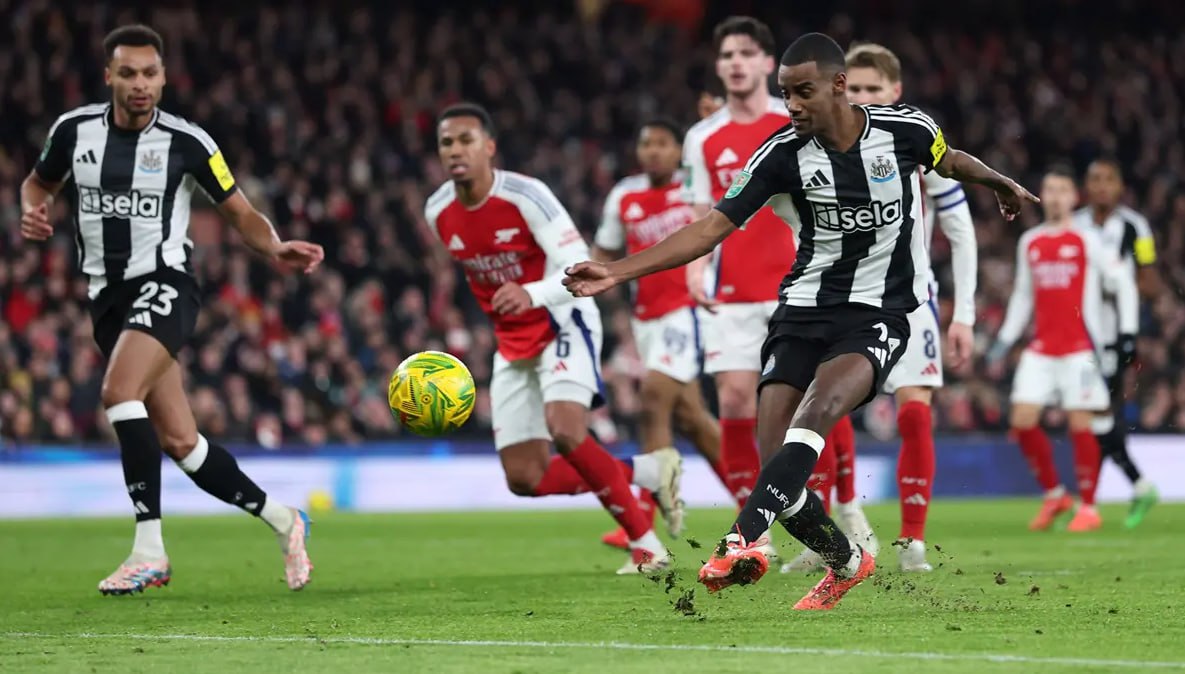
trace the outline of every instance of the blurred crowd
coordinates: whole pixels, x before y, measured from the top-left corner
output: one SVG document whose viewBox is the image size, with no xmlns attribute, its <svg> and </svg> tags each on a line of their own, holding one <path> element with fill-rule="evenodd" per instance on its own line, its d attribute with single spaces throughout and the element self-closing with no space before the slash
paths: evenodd
<svg viewBox="0 0 1185 674">
<path fill-rule="evenodd" d="M 162 107 L 199 123 L 219 142 L 247 196 L 276 222 L 283 236 L 308 238 L 326 246 L 327 265 L 314 277 L 281 277 L 249 255 L 211 211 L 195 211 L 191 232 L 206 303 L 194 341 L 183 357 L 198 425 L 213 438 L 259 444 L 349 442 L 399 435 L 386 406 L 387 376 L 404 356 L 426 348 L 442 348 L 464 357 L 482 386 L 474 422 L 464 431 L 480 438 L 489 430 L 488 380 L 494 338 L 458 273 L 427 234 L 421 211 L 426 197 L 445 177 L 434 154 L 434 113 L 449 103 L 468 98 L 489 106 L 498 125 L 501 165 L 542 178 L 553 188 L 590 239 L 605 195 L 616 180 L 633 169 L 632 135 L 638 122 L 659 112 L 691 124 L 700 92 L 713 87 L 710 26 L 728 13 L 752 13 L 770 22 L 781 43 L 808 29 L 825 30 L 841 41 L 874 39 L 896 50 L 905 65 L 905 100 L 935 113 L 951 142 L 1032 186 L 1049 163 L 1067 159 L 1079 170 L 1101 153 L 1119 157 L 1127 176 L 1127 202 L 1144 212 L 1155 228 L 1166 292 L 1142 305 L 1141 369 L 1130 376 L 1128 422 L 1147 432 L 1185 429 L 1185 266 L 1185 148 L 1185 35 L 1181 6 L 1171 2 L 1123 3 L 962 3 L 957 17 L 901 2 L 908 15 L 871 0 L 773 16 L 767 3 L 707 3 L 699 15 L 668 22 L 649 14 L 644 2 L 500 3 L 378 3 L 349 10 L 324 3 L 248 3 L 207 11 L 194 2 L 163 3 L 168 9 L 116 10 L 111 4 L 0 1 L 0 342 L 0 434 L 19 443 L 99 441 L 109 433 L 97 404 L 103 364 L 92 342 L 85 288 L 76 271 L 68 208 L 56 206 L 57 236 L 45 246 L 19 240 L 19 184 L 31 167 L 53 119 L 68 108 L 105 99 L 100 43 L 107 30 L 124 22 L 147 21 L 165 36 L 168 85 Z M 970 189 L 980 246 L 979 340 L 981 354 L 997 331 L 1010 290 L 1017 235 L 1040 219 L 1035 209 L 1010 224 L 1001 219 L 988 192 Z M 623 295 L 605 301 L 606 375 L 612 395 L 595 428 L 605 438 L 629 437 L 639 404 L 634 388 L 641 373 Z M 936 403 L 939 428 L 954 431 L 1003 429 L 1010 372 L 986 372 L 978 361 L 949 378 Z M 949 248 L 939 235 L 933 249 L 949 320 Z M 885 401 L 859 420 L 872 431 L 883 426 Z"/>
</svg>

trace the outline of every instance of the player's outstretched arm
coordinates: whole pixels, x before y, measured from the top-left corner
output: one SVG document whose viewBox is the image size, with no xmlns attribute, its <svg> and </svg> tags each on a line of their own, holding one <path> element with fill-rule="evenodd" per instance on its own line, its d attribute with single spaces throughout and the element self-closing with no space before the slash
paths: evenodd
<svg viewBox="0 0 1185 674">
<path fill-rule="evenodd" d="M 731 233 L 736 230 L 736 226 L 720 211 L 713 209 L 706 216 L 675 232 L 657 244 L 638 253 L 610 263 L 582 262 L 568 268 L 563 283 L 574 296 L 580 297 L 598 295 L 617 285 L 653 273 L 681 266 L 708 253 Z"/>
<path fill-rule="evenodd" d="M 251 205 L 241 191 L 236 191 L 218 205 L 219 213 L 238 230 L 247 246 L 264 257 L 290 269 L 311 273 L 318 267 L 324 257 L 323 249 L 320 245 L 298 240 L 282 241 L 269 220 Z"/>
<path fill-rule="evenodd" d="M 1012 179 L 999 173 L 985 164 L 973 155 L 950 148 L 934 168 L 942 176 L 964 182 L 972 182 L 984 185 L 995 191 L 1001 212 L 1007 220 L 1012 220 L 1019 212 L 1024 202 L 1040 203 L 1039 199 Z"/>
<path fill-rule="evenodd" d="M 20 224 L 21 237 L 34 241 L 43 241 L 53 236 L 53 226 L 49 219 L 49 209 L 62 184 L 47 182 L 34 169 L 22 183 L 20 192 L 22 212 Z"/>
</svg>

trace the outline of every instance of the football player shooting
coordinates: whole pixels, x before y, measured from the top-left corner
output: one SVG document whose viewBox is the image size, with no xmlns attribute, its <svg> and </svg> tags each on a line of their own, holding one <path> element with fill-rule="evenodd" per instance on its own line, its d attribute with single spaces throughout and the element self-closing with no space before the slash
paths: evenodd
<svg viewBox="0 0 1185 674">
<path fill-rule="evenodd" d="M 920 212 L 904 217 L 905 205 L 873 203 L 867 196 L 859 207 L 833 186 L 840 178 L 867 191 L 868 171 L 878 185 L 889 182 L 904 204 L 918 204 L 920 188 L 914 169 L 921 167 L 958 180 L 983 184 L 995 190 L 1003 216 L 1012 220 L 1026 201 L 1038 202 L 1027 190 L 968 154 L 947 147 L 940 130 L 924 114 L 904 106 L 871 112 L 846 101 L 845 53 L 831 38 L 816 32 L 800 37 L 783 53 L 777 79 L 793 123 L 771 137 L 709 214 L 645 251 L 612 263 L 582 262 L 569 269 L 565 284 L 575 296 L 592 296 L 641 276 L 681 265 L 705 255 L 739 227 L 761 206 L 775 198 L 780 213 L 818 220 L 809 233 L 799 222 L 802 244 L 793 270 L 784 283 L 784 303 L 771 325 L 765 351 L 768 356 L 758 403 L 758 440 L 767 459 L 751 497 L 699 576 L 710 591 L 758 580 L 769 567 L 757 540 L 776 519 L 803 544 L 821 554 L 831 570 L 795 609 L 829 609 L 874 570 L 873 556 L 854 548 L 825 513 L 818 498 L 804 487 L 832 426 L 876 393 L 908 334 L 907 313 L 920 305 L 924 282 L 922 264 L 929 264 L 925 249 L 911 244 L 913 220 Z M 788 324 L 795 329 L 824 315 L 833 317 L 811 340 L 780 332 Z M 903 164 L 895 173 L 884 172 L 885 156 L 873 154 L 865 162 L 861 149 L 893 153 L 899 140 L 907 151 L 896 158 Z M 857 255 L 844 255 L 848 238 L 862 244 Z M 820 167 L 805 177 L 791 166 L 797 160 L 799 169 Z M 913 268 L 909 278 L 896 278 L 900 267 Z M 885 308 L 891 288 L 897 309 Z M 790 297 L 807 298 L 795 305 Z M 879 229 L 891 238 L 883 242 Z M 856 296 L 872 298 L 863 304 Z"/>
<path fill-rule="evenodd" d="M 188 268 L 189 243 L 187 237 L 189 201 L 196 184 L 213 198 L 221 215 L 238 230 L 247 246 L 282 268 L 310 273 L 323 259 L 322 247 L 302 241 L 281 241 L 269 221 L 240 192 L 215 143 L 202 129 L 157 108 L 165 82 L 162 39 L 147 26 L 124 26 L 107 35 L 105 80 L 112 90 L 111 103 L 86 106 L 62 115 L 52 128 L 42 156 L 21 187 L 21 235 L 40 242 L 54 236 L 48 208 L 68 180 L 72 188 L 82 269 L 89 277 L 95 339 L 108 362 L 100 398 L 119 441 L 124 477 L 138 520 L 132 554 L 98 587 L 103 594 L 125 594 L 168 583 L 172 575 L 160 528 L 161 451 L 172 457 L 201 489 L 264 520 L 275 532 L 285 559 L 286 580 L 290 588 L 298 591 L 308 582 L 312 568 L 305 547 L 309 519 L 302 512 L 274 501 L 242 472 L 230 452 L 198 434 L 176 354 L 194 332 L 201 296 Z"/>
</svg>

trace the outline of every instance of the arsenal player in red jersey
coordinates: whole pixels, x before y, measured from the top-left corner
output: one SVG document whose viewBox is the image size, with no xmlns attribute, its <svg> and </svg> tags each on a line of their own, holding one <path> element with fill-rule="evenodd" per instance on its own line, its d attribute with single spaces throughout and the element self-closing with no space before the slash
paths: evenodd
<svg viewBox="0 0 1185 674">
<path fill-rule="evenodd" d="M 1093 414 L 1108 408 L 1110 399 L 1100 366 L 1100 314 L 1104 289 L 1114 294 L 1117 304 L 1120 353 L 1132 359 L 1138 322 L 1138 295 L 1135 280 L 1113 250 L 1108 250 L 1094 231 L 1077 229 L 1073 225 L 1073 210 L 1078 198 L 1073 175 L 1066 169 L 1053 169 L 1043 179 L 1041 195 L 1047 222 L 1024 233 L 1017 248 L 1017 275 L 1005 320 L 987 359 L 996 365 L 1032 323 L 1032 337 L 1018 364 L 1013 383 L 1010 419 L 1013 433 L 1045 493 L 1042 507 L 1029 527 L 1037 531 L 1049 528 L 1057 516 L 1073 508 L 1073 501 L 1059 481 L 1048 438 L 1038 424 L 1044 406 L 1059 405 L 1067 414 L 1081 503 L 1067 530 L 1077 532 L 1097 529 L 1103 524 L 1094 502 L 1100 463 L 1100 448 L 1092 430 Z"/>
<path fill-rule="evenodd" d="M 728 487 L 719 455 L 720 427 L 704 405 L 698 382 L 702 357 L 700 319 L 694 302 L 688 292 L 684 270 L 677 268 L 637 280 L 632 290 L 634 314 L 633 331 L 638 352 L 647 370 L 641 384 L 642 410 L 639 439 L 643 453 L 673 448 L 673 424 L 690 439 Z M 657 118 L 642 126 L 637 138 L 636 153 L 642 172 L 622 179 L 610 192 L 604 206 L 602 221 L 596 233 L 593 259 L 607 261 L 648 248 L 693 220 L 694 212 L 682 199 L 678 172 L 681 155 L 681 132 L 673 121 Z M 603 536 L 604 543 L 617 547 L 625 547 L 625 531 L 620 529 Z"/>
<path fill-rule="evenodd" d="M 668 568 L 672 559 L 630 490 L 630 481 L 653 492 L 674 536 L 682 531 L 683 505 L 678 495 L 682 464 L 678 452 L 669 449 L 618 461 L 587 433 L 589 409 L 601 401 L 600 351 L 602 338 L 600 312 L 591 298 L 574 299 L 562 284 L 564 267 L 588 257 L 588 247 L 566 211 L 543 181 L 492 167 L 496 147 L 491 116 L 480 106 L 460 103 L 441 112 L 437 128 L 439 156 L 451 179 L 430 196 L 424 210 L 428 224 L 454 259 L 463 267 L 472 292 L 493 323 L 498 346 L 490 386 L 495 442 L 510 490 L 521 497 L 593 492 L 626 533 L 631 557 L 617 573 L 654 573 Z M 560 456 L 549 456 L 553 441 Z"/>
</svg>

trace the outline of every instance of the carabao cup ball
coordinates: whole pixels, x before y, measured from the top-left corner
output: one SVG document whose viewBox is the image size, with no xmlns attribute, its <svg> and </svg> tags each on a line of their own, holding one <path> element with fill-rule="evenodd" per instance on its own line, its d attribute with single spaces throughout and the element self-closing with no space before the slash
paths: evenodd
<svg viewBox="0 0 1185 674">
<path fill-rule="evenodd" d="M 389 383 L 389 405 L 395 419 L 411 432 L 424 437 L 437 437 L 454 431 L 466 422 L 473 410 L 475 399 L 475 385 L 471 374 L 463 362 L 450 354 L 437 351 L 424 351 L 408 357 L 395 370 Z"/>
</svg>

